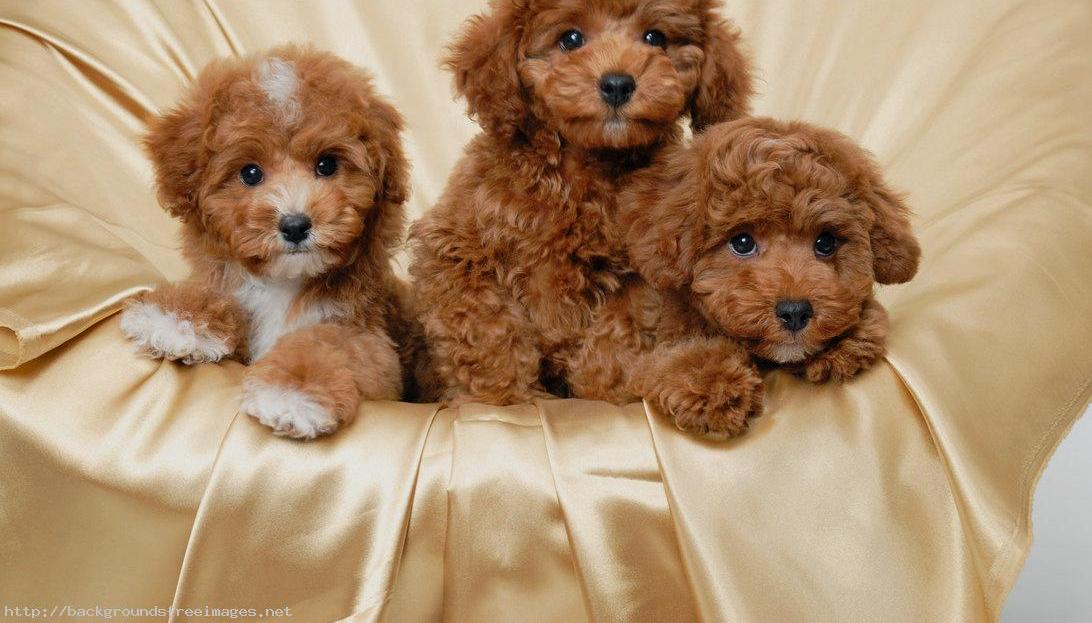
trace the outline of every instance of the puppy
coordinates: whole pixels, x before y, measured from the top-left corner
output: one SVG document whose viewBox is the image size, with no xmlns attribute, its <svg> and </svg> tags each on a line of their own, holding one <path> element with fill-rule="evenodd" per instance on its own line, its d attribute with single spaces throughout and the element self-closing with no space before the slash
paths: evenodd
<svg viewBox="0 0 1092 623">
<path fill-rule="evenodd" d="M 846 380 L 869 367 L 884 354 L 888 323 L 886 312 L 873 297 L 873 283 L 902 283 L 914 277 L 921 252 L 909 226 L 907 206 L 887 186 L 869 154 L 840 133 L 804 123 L 750 118 L 713 126 L 687 146 L 667 154 L 628 190 L 623 202 L 632 260 L 644 277 L 666 294 L 657 348 L 642 360 L 635 381 L 636 391 L 674 418 L 680 428 L 716 436 L 737 434 L 761 407 L 763 385 L 749 353 L 761 363 L 785 366 L 814 382 Z"/>
<path fill-rule="evenodd" d="M 167 212 L 181 220 L 182 252 L 193 268 L 188 281 L 162 286 L 128 301 L 119 324 L 146 355 L 191 364 L 234 358 L 250 364 L 245 373 L 241 410 L 282 435 L 307 439 L 332 432 L 354 416 L 361 398 L 398 400 L 404 392 L 403 370 L 409 357 L 409 330 L 400 302 L 405 293 L 390 268 L 389 253 L 401 234 L 408 170 L 399 139 L 403 121 L 395 109 L 377 94 L 367 73 L 330 54 L 297 47 L 282 47 L 260 55 L 219 61 L 205 68 L 179 105 L 151 121 L 143 143 L 153 162 L 159 201 Z"/>
<path fill-rule="evenodd" d="M 627 387 L 633 356 L 651 346 L 656 325 L 656 295 L 630 266 L 617 217 L 617 196 L 632 174 L 681 135 L 679 120 L 687 115 L 693 128 L 744 114 L 751 91 L 748 64 L 739 48 L 738 34 L 715 12 L 717 2 L 704 0 L 493 0 L 489 11 L 468 21 L 445 64 L 454 73 L 456 89 L 483 130 L 467 147 L 436 207 L 411 228 L 416 302 L 444 402 L 518 403 L 553 394 L 622 402 L 635 398 Z"/>
</svg>

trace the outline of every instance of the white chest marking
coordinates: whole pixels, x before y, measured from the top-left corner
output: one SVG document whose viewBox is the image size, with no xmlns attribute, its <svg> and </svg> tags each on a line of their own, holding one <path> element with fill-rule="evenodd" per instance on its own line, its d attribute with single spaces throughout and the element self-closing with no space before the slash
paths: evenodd
<svg viewBox="0 0 1092 623">
<path fill-rule="evenodd" d="M 256 361 L 267 353 L 282 336 L 295 330 L 339 317 L 337 306 L 330 303 L 313 303 L 301 308 L 293 308 L 302 286 L 302 280 L 279 280 L 247 277 L 234 294 L 241 305 L 249 314 L 249 341 L 250 361 Z"/>
</svg>

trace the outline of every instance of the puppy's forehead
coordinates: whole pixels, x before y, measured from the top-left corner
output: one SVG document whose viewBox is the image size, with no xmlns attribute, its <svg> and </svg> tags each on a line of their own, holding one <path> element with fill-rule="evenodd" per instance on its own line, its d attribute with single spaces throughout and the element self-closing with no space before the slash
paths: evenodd
<svg viewBox="0 0 1092 623">
<path fill-rule="evenodd" d="M 257 65 L 254 72 L 253 79 L 267 100 L 268 104 L 276 111 L 283 121 L 292 122 L 299 117 L 299 91 L 300 79 L 295 63 L 278 57 L 270 57 L 261 60 Z"/>
<path fill-rule="evenodd" d="M 284 60 L 278 57 L 270 57 L 259 62 L 255 72 L 255 78 L 268 99 L 273 103 L 279 104 L 294 97 L 298 90 L 299 77 L 294 62 Z"/>
<path fill-rule="evenodd" d="M 789 231 L 806 231 L 827 227 L 846 231 L 856 229 L 854 224 L 871 220 L 867 211 L 853 199 L 853 187 L 848 177 L 820 153 L 804 148 L 790 139 L 779 137 L 764 137 L 749 143 L 749 150 L 723 149 L 713 153 L 706 169 L 708 173 L 706 191 L 714 220 L 725 228 L 748 224 Z"/>
<path fill-rule="evenodd" d="M 622 18 L 635 16 L 653 19 L 658 16 L 695 12 L 700 8 L 701 0 L 537 0 L 529 7 L 532 12 L 547 18 L 567 17 L 571 19 L 583 16 L 594 15 L 605 17 Z"/>
<path fill-rule="evenodd" d="M 752 134 L 733 141 L 716 142 L 707 148 L 703 156 L 709 176 L 714 185 L 730 188 L 745 186 L 757 193 L 786 198 L 801 192 L 819 193 L 834 196 L 842 196 L 851 191 L 851 179 L 837 159 L 802 135 L 776 135 L 762 132 Z"/>
</svg>

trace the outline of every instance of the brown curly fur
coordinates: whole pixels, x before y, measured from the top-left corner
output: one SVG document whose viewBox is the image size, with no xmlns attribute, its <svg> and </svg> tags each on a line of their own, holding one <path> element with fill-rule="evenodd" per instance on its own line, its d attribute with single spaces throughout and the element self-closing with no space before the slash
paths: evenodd
<svg viewBox="0 0 1092 623">
<path fill-rule="evenodd" d="M 745 114 L 751 89 L 748 64 L 738 48 L 738 33 L 716 14 L 713 0 L 494 0 L 488 13 L 470 19 L 446 60 L 470 113 L 485 130 L 469 144 L 436 207 L 411 228 L 416 304 L 442 388 L 440 397 L 452 405 L 471 400 L 495 404 L 517 403 L 553 393 L 620 402 L 634 398 L 627 383 L 634 355 L 651 347 L 657 315 L 657 295 L 628 265 L 624 237 L 616 222 L 617 194 L 657 152 L 680 138 L 679 119 L 688 115 L 694 128 Z M 612 72 L 625 72 L 636 78 L 637 90 L 625 107 L 614 110 L 603 102 L 598 91 L 599 76 Z M 574 51 L 560 49 L 559 35 L 574 27 L 582 30 L 587 44 Z M 650 29 L 662 30 L 668 42 L 664 49 L 646 44 L 642 37 Z"/>
<path fill-rule="evenodd" d="M 623 218 L 633 261 L 646 279 L 666 294 L 657 349 L 643 359 L 637 380 L 638 392 L 672 414 L 683 428 L 729 434 L 740 431 L 747 415 L 756 413 L 761 401 L 735 396 L 717 408 L 675 395 L 682 390 L 698 396 L 723 396 L 726 379 L 742 379 L 738 394 L 761 391 L 756 370 L 746 352 L 762 361 L 784 365 L 814 382 L 846 380 L 882 358 L 888 325 L 886 313 L 872 295 L 874 283 L 900 283 L 911 279 L 917 269 L 920 251 L 909 225 L 907 206 L 887 187 L 869 154 L 840 133 L 799 122 L 783 122 L 765 118 L 749 118 L 713 126 L 687 146 L 666 152 L 623 196 Z M 792 333 L 778 320 L 774 307 L 781 299 L 807 299 L 815 315 L 802 330 Z M 729 239 L 746 231 L 757 241 L 757 254 L 743 258 L 729 250 Z M 840 241 L 830 258 L 815 253 L 815 239 L 827 231 Z M 688 384 L 683 382 L 686 367 L 695 369 Z M 724 343 L 725 336 L 739 344 L 734 350 Z M 709 369 L 720 365 L 720 376 Z M 692 355 L 704 349 L 706 358 Z"/>
<path fill-rule="evenodd" d="M 409 290 L 393 275 L 388 256 L 403 232 L 403 204 L 408 194 L 408 166 L 401 147 L 402 116 L 377 94 L 367 73 L 330 54 L 288 45 L 249 57 L 217 61 L 205 68 L 179 105 L 151 121 L 144 143 L 153 163 L 159 199 L 164 209 L 182 221 L 182 252 L 193 268 L 188 282 L 163 286 L 131 300 L 121 322 L 134 339 L 159 340 L 140 329 L 136 312 L 150 305 L 202 339 L 226 346 L 226 353 L 209 353 L 183 346 L 149 349 L 151 355 L 192 363 L 228 357 L 256 361 L 246 370 L 245 388 L 262 385 L 300 393 L 333 417 L 310 433 L 287 422 L 274 428 L 281 434 L 306 437 L 329 432 L 355 415 L 360 399 L 397 399 L 412 390 L 410 329 L 404 304 Z M 313 225 L 304 250 L 294 255 L 277 228 L 284 210 L 309 215 Z M 277 59 L 293 69 L 296 81 L 283 101 L 273 98 L 266 75 Z M 280 313 L 261 301 L 246 309 L 244 302 L 246 285 L 258 289 L 286 288 L 286 308 Z M 256 163 L 264 169 L 264 180 L 256 186 L 243 185 L 238 172 L 246 163 Z M 315 172 L 317 158 L 329 154 L 336 156 L 339 168 L 332 176 L 320 178 Z M 283 329 L 273 344 L 248 344 L 257 331 L 276 332 Z"/>
</svg>

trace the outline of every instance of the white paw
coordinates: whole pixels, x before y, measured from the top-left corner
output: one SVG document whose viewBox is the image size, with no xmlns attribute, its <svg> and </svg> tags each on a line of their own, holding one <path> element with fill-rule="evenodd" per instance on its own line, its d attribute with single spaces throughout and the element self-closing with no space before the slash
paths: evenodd
<svg viewBox="0 0 1092 623">
<path fill-rule="evenodd" d="M 262 424 L 273 429 L 274 434 L 302 439 L 310 439 L 331 433 L 338 427 L 337 418 L 304 393 L 292 389 L 277 387 L 255 381 L 245 381 L 241 406 L 243 413 L 258 420 Z"/>
<path fill-rule="evenodd" d="M 161 358 L 171 360 L 180 360 L 186 364 L 205 362 L 216 362 L 231 354 L 231 349 L 223 338 L 208 335 L 203 332 L 201 327 L 195 327 L 192 321 L 180 319 L 176 314 L 164 311 L 157 305 L 145 302 L 139 302 L 128 307 L 121 315 L 119 323 L 122 331 L 145 353 L 154 358 Z"/>
</svg>

